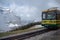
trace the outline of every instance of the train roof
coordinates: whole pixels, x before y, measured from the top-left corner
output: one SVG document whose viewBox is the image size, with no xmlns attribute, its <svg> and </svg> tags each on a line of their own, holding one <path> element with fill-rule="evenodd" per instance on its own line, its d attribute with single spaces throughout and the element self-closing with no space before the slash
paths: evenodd
<svg viewBox="0 0 60 40">
<path fill-rule="evenodd" d="M 59 7 L 53 7 L 51 8 L 50 8 L 46 10 L 42 11 L 44 12 L 48 12 L 59 11 L 60 12 L 60 10 L 57 8 Z"/>
<path fill-rule="evenodd" d="M 45 10 L 41 12 L 52 12 L 56 11 L 60 12 L 60 10 Z"/>
</svg>

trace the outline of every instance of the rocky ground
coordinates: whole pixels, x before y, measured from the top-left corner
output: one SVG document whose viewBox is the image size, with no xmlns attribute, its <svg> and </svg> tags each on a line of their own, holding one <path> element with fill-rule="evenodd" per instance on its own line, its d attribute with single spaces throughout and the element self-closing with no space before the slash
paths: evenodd
<svg viewBox="0 0 60 40">
<path fill-rule="evenodd" d="M 25 39 L 23 40 L 60 40 L 60 29 L 56 30 L 54 30 L 47 33 L 46 33 L 39 35 L 32 37 Z"/>
</svg>

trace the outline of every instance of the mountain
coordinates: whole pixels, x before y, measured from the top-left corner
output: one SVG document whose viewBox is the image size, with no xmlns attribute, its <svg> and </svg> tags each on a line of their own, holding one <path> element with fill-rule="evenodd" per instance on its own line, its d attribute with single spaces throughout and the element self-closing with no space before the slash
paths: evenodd
<svg viewBox="0 0 60 40">
<path fill-rule="evenodd" d="M 12 25 L 11 26 L 10 28 L 9 25 L 12 24 L 14 24 L 19 25 L 21 22 L 21 18 L 13 14 L 15 13 L 11 12 L 10 11 L 9 9 L 0 7 L 0 32 L 5 32 L 11 30 Z"/>
</svg>

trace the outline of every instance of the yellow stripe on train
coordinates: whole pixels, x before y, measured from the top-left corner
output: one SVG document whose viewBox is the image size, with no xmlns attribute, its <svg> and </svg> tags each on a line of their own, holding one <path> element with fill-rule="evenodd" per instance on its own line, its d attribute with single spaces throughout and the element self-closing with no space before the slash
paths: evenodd
<svg viewBox="0 0 60 40">
<path fill-rule="evenodd" d="M 42 20 L 42 24 L 60 24 L 60 20 Z"/>
</svg>

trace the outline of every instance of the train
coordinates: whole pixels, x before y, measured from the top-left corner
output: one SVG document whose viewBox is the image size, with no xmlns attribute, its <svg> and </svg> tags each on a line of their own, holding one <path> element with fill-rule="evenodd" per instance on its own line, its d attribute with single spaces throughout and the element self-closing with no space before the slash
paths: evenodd
<svg viewBox="0 0 60 40">
<path fill-rule="evenodd" d="M 60 11 L 57 7 L 54 7 L 50 8 L 46 10 L 42 11 L 42 23 L 41 21 L 42 25 L 43 26 L 49 29 L 58 29 L 60 26 Z"/>
</svg>

